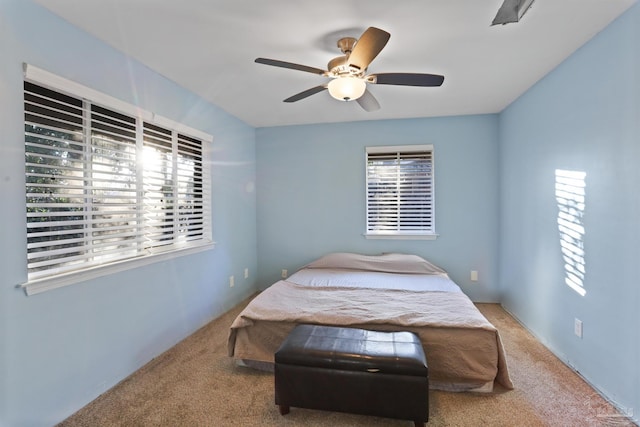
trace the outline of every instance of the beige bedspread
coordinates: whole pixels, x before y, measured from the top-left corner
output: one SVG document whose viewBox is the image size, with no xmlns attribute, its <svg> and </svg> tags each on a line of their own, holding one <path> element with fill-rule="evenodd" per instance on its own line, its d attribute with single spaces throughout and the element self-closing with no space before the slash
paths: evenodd
<svg viewBox="0 0 640 427">
<path fill-rule="evenodd" d="M 284 281 L 279 281 L 261 293 L 240 313 L 231 326 L 228 343 L 228 354 L 234 358 L 265 362 L 273 362 L 274 353 L 296 324 L 303 323 L 349 326 L 380 330 L 408 330 L 417 333 L 423 343 L 428 362 L 430 381 L 434 384 L 451 385 L 453 389 L 478 387 L 489 382 L 496 382 L 509 389 L 513 388 L 508 372 L 504 351 L 498 331 L 478 310 L 464 293 L 452 292 L 428 292 L 381 289 L 361 289 L 330 287 L 307 287 Z"/>
</svg>

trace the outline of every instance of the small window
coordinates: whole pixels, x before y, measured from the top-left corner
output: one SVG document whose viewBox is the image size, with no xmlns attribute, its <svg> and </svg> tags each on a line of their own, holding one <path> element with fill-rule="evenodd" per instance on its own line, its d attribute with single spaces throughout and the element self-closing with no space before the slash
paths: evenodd
<svg viewBox="0 0 640 427">
<path fill-rule="evenodd" d="M 158 125 L 134 115 L 94 103 L 87 98 L 66 93 L 26 80 L 24 86 L 25 167 L 26 181 L 27 249 L 28 292 L 31 283 L 95 269 L 134 259 L 212 245 L 210 210 L 210 177 L 205 164 L 208 151 L 204 140 L 183 133 L 184 126 L 176 125 L 181 131 L 174 129 L 166 118 Z"/>
<path fill-rule="evenodd" d="M 367 221 L 366 238 L 402 238 L 435 239 L 434 196 L 434 166 L 432 145 L 418 145 L 414 146 L 400 146 L 366 147 L 367 160 L 366 175 L 367 205 L 366 209 Z"/>
</svg>

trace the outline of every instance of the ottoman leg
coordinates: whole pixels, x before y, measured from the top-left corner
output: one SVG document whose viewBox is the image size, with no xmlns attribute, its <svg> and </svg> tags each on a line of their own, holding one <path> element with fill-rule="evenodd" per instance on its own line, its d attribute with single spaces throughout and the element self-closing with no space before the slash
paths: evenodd
<svg viewBox="0 0 640 427">
<path fill-rule="evenodd" d="M 279 410 L 281 415 L 285 415 L 289 413 L 290 411 L 290 407 L 287 405 L 279 405 Z"/>
</svg>

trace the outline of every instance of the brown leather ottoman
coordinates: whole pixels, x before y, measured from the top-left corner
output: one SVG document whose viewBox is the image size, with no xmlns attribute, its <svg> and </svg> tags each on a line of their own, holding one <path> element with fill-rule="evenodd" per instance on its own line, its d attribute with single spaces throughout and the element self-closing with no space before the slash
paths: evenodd
<svg viewBox="0 0 640 427">
<path fill-rule="evenodd" d="M 291 407 L 326 410 L 401 419 L 413 420 L 416 426 L 423 426 L 428 420 L 428 367 L 419 337 L 410 332 L 379 332 L 353 328 L 313 325 L 297 325 L 285 340 L 275 354 L 275 403 L 279 406 L 281 415 L 287 414 Z"/>
</svg>

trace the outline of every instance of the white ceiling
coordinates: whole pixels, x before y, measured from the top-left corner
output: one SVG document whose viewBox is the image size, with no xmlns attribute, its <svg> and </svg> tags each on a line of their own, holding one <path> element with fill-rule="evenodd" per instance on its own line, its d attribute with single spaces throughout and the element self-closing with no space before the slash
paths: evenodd
<svg viewBox="0 0 640 427">
<path fill-rule="evenodd" d="M 34 0 L 58 15 L 255 127 L 347 121 L 494 113 L 501 111 L 536 82 L 633 4 L 637 0 L 537 0 L 519 23 L 497 26 L 489 26 L 503 0 L 297 0 Z M 370 90 L 382 105 L 380 110 L 367 114 L 357 103 L 336 101 L 325 91 L 295 103 L 283 103 L 282 99 L 325 82 L 326 78 L 308 73 L 254 63 L 255 57 L 265 57 L 326 69 L 327 61 L 341 53 L 334 45 L 341 35 L 358 35 L 371 25 L 392 33 L 389 43 L 369 67 L 369 73 L 396 72 L 445 74 L 444 84 L 438 88 L 371 85 Z"/>
</svg>

